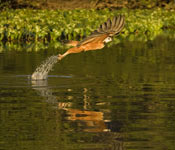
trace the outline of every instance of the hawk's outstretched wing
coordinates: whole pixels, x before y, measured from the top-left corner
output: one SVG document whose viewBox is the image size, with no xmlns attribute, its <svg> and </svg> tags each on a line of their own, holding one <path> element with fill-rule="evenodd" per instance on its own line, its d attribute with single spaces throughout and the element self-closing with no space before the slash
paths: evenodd
<svg viewBox="0 0 175 150">
<path fill-rule="evenodd" d="M 101 36 L 105 38 L 104 39 L 109 36 L 113 36 L 119 33 L 121 33 L 119 32 L 123 29 L 125 21 L 123 16 L 119 15 L 118 17 L 114 17 L 113 19 L 109 19 L 101 25 L 100 26 L 98 29 L 91 33 L 91 35 L 85 38 L 81 41 L 79 42 L 77 46 L 80 47 L 78 46 L 83 45 L 93 41 L 97 38 L 101 37 Z M 103 38 L 99 38 L 101 39 Z M 107 36 L 104 36 L 105 35 Z"/>
</svg>

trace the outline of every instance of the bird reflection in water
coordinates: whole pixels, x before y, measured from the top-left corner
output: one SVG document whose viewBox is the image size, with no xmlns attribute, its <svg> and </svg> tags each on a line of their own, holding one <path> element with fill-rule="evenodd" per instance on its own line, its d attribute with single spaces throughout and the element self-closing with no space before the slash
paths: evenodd
<svg viewBox="0 0 175 150">
<path fill-rule="evenodd" d="M 124 142 L 121 140 L 117 140 L 119 139 L 123 139 L 124 135 L 121 133 L 111 131 L 111 130 L 108 125 L 109 124 L 111 123 L 111 120 L 109 120 L 105 119 L 104 113 L 108 112 L 109 114 L 111 110 L 105 109 L 97 111 L 91 110 L 90 99 L 88 95 L 88 88 L 83 88 L 83 93 L 82 91 L 83 97 L 83 106 L 82 110 L 80 109 L 74 109 L 73 106 L 73 102 L 58 102 L 61 98 L 59 96 L 53 95 L 53 89 L 49 88 L 48 85 L 47 80 L 42 80 L 38 81 L 33 81 L 31 82 L 33 89 L 37 91 L 37 92 L 40 96 L 44 97 L 47 102 L 47 103 L 54 104 L 58 110 L 64 110 L 66 114 L 67 117 L 63 117 L 68 121 L 73 122 L 77 124 L 77 127 L 81 128 L 81 131 L 91 133 L 96 133 L 100 134 L 101 138 L 105 138 L 108 137 L 110 138 L 109 142 L 113 149 L 118 149 L 123 150 L 124 148 Z M 95 105 L 108 105 L 110 104 L 104 102 L 102 103 L 98 103 Z M 68 96 L 69 101 L 74 97 Z M 72 89 L 68 89 L 67 91 L 72 91 Z"/>
<path fill-rule="evenodd" d="M 110 113 L 110 110 L 104 110 L 104 109 L 99 111 L 89 110 L 91 108 L 89 100 L 90 100 L 90 97 L 87 96 L 88 89 L 86 88 L 83 89 L 83 109 L 76 109 L 72 108 L 73 104 L 73 102 L 59 102 L 60 98 L 59 96 L 53 95 L 53 90 L 50 88 L 48 86 L 47 80 L 40 80 L 38 81 L 33 81 L 31 82 L 32 86 L 33 89 L 41 96 L 45 98 L 46 102 L 54 104 L 57 104 L 57 108 L 63 110 L 65 110 L 67 115 L 66 119 L 72 121 L 82 121 L 85 126 L 84 131 L 89 132 L 104 132 L 109 131 L 111 130 L 107 128 L 106 123 L 110 122 L 110 120 L 105 119 L 104 116 L 104 111 Z M 109 105 L 105 102 L 101 103 L 97 103 L 96 105 Z M 68 96 L 68 99 L 70 100 L 74 97 Z M 68 89 L 68 91 L 71 91 L 71 89 Z"/>
</svg>

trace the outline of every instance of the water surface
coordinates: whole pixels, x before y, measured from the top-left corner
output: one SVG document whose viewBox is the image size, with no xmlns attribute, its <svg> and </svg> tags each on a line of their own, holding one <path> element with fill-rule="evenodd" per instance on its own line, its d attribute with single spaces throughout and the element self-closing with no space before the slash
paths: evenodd
<svg viewBox="0 0 175 150">
<path fill-rule="evenodd" d="M 0 145 L 0 149 L 5 150 L 21 149 L 34 150 L 50 150 L 54 149 L 61 150 L 146 150 L 174 150 L 175 146 L 174 142 L 175 136 L 175 52 L 175 39 L 171 39 L 166 37 L 158 37 L 156 40 L 145 43 L 139 42 L 124 42 L 102 50 L 70 55 L 55 65 L 54 69 L 49 75 L 48 80 L 44 81 L 30 81 L 28 78 L 39 64 L 48 57 L 59 52 L 55 49 L 48 49 L 37 52 L 27 52 L 24 48 L 20 51 L 4 49 L 0 54 Z"/>
</svg>

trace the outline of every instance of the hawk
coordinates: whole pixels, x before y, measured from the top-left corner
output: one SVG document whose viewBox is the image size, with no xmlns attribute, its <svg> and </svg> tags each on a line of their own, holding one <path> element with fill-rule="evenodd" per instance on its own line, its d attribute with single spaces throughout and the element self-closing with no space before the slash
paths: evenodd
<svg viewBox="0 0 175 150">
<path fill-rule="evenodd" d="M 105 43 L 112 41 L 112 37 L 115 35 L 119 34 L 123 28 L 125 23 L 124 17 L 121 15 L 117 16 L 119 17 L 113 17 L 113 19 L 110 19 L 110 17 L 107 21 L 100 25 L 100 27 L 89 35 L 89 36 L 85 38 L 81 41 L 71 41 L 70 45 L 75 46 L 75 47 L 68 49 L 65 53 L 61 55 L 61 54 L 58 55 L 58 59 L 60 60 L 69 54 L 74 53 L 79 53 L 83 51 L 85 51 L 101 49 L 105 46 Z"/>
</svg>

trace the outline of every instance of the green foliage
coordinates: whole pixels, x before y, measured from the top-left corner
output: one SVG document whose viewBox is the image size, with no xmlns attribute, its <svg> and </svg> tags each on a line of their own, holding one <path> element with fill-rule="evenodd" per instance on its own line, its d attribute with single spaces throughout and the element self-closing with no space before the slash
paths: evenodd
<svg viewBox="0 0 175 150">
<path fill-rule="evenodd" d="M 132 41 L 137 38 L 137 39 L 146 41 L 151 40 L 157 35 L 161 33 L 164 28 L 175 27 L 175 19 L 174 12 L 172 12 L 160 9 L 152 10 L 129 10 L 125 9 L 114 11 L 109 11 L 109 9 L 99 10 L 93 10 L 95 9 L 87 10 L 51 10 L 40 10 L 22 9 L 18 9 L 14 10 L 10 8 L 8 11 L 4 11 L 0 12 L 0 41 L 18 42 L 20 41 L 24 42 L 35 41 L 40 41 L 46 43 L 53 41 L 58 41 L 67 39 L 70 40 L 79 40 L 88 35 L 97 28 L 98 28 L 100 24 L 107 20 L 107 18 L 121 14 L 125 16 L 126 22 L 124 30 L 119 39 L 127 38 Z M 118 37 L 113 40 L 119 42 Z"/>
</svg>

